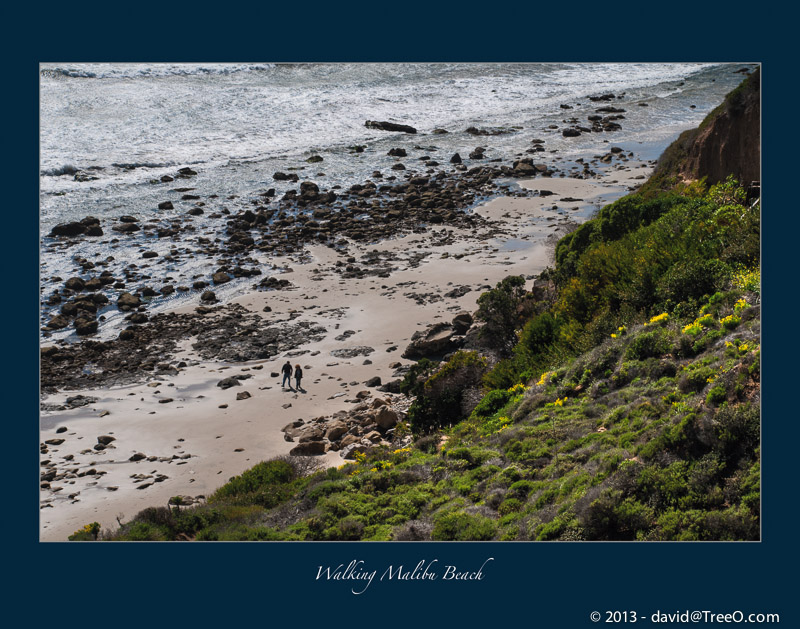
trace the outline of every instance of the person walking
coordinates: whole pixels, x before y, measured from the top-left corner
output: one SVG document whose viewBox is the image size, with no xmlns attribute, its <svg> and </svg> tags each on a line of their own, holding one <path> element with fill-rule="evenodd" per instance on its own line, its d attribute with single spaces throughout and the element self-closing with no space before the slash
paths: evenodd
<svg viewBox="0 0 800 629">
<path fill-rule="evenodd" d="M 286 387 L 288 382 L 288 386 L 291 390 L 292 365 L 288 359 L 287 362 L 283 365 L 282 370 L 283 378 L 282 383 L 282 387 Z"/>
<path fill-rule="evenodd" d="M 301 389 L 301 381 L 303 374 L 302 369 L 298 363 L 295 367 L 294 375 L 296 384 L 296 388 L 299 392 Z"/>
</svg>

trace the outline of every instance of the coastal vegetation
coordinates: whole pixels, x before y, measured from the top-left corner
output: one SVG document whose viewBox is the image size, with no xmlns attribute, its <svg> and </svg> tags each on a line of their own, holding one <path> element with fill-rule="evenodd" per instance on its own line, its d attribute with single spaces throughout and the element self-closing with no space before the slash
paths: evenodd
<svg viewBox="0 0 800 629">
<path fill-rule="evenodd" d="M 508 277 L 477 300 L 486 351 L 458 351 L 440 363 L 422 358 L 399 385 L 414 401 L 394 437 L 413 436 L 411 446 L 373 448 L 336 468 L 316 469 L 312 457 L 285 457 L 262 462 L 222 486 L 201 505 L 181 507 L 179 501 L 145 510 L 113 532 L 102 531 L 100 539 L 138 540 L 758 540 L 760 526 L 760 203 L 748 201 L 746 188 L 732 175 L 711 184 L 704 178 L 688 181 L 674 175 L 690 149 L 682 135 L 655 182 L 601 209 L 595 217 L 557 242 L 554 265 L 538 278 L 549 290 L 527 292 L 523 278 Z M 707 128 L 722 113 L 733 110 L 751 87 L 744 85 L 700 127 Z M 75 539 L 97 538 L 97 531 L 87 529 Z"/>
</svg>

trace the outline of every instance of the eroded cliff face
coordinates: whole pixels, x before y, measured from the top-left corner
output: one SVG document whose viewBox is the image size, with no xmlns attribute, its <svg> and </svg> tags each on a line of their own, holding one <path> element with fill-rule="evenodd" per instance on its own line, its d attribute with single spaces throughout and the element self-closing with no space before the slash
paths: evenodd
<svg viewBox="0 0 800 629">
<path fill-rule="evenodd" d="M 760 180 L 760 152 L 761 134 L 760 111 L 760 68 L 746 78 L 741 85 L 729 94 L 723 103 L 708 115 L 698 128 L 686 131 L 664 151 L 651 178 L 643 188 L 670 190 L 677 182 L 696 180 L 705 177 L 707 185 L 712 185 L 732 175 L 745 186 Z"/>
<path fill-rule="evenodd" d="M 729 95 L 717 115 L 699 128 L 694 140 L 687 148 L 687 157 L 682 173 L 687 178 L 698 179 L 706 176 L 708 184 L 715 184 L 732 174 L 737 180 L 746 185 L 760 180 L 760 152 L 761 132 L 760 109 L 760 73 L 758 69 L 740 88 Z"/>
</svg>

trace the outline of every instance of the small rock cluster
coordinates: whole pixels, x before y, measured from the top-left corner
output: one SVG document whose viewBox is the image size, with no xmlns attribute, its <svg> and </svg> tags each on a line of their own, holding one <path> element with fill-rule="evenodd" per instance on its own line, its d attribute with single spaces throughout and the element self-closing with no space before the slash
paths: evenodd
<svg viewBox="0 0 800 629">
<path fill-rule="evenodd" d="M 306 422 L 301 418 L 289 424 L 282 429 L 286 441 L 298 443 L 288 454 L 295 456 L 316 456 L 331 451 L 337 451 L 345 459 L 354 459 L 356 454 L 377 446 L 388 446 L 393 444 L 395 427 L 403 416 L 403 412 L 394 408 L 388 400 L 383 398 L 375 398 L 370 401 L 364 401 L 348 411 L 340 411 L 329 417 L 319 417 Z"/>
</svg>

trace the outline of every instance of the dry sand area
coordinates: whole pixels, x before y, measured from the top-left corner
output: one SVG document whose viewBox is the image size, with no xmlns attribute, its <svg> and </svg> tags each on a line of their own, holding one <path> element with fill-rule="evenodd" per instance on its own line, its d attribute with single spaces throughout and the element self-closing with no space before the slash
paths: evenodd
<svg viewBox="0 0 800 629">
<path fill-rule="evenodd" d="M 311 419 L 351 407 L 361 390 L 403 406 L 406 401 L 363 384 L 376 375 L 384 382 L 394 379 L 392 363 L 410 363 L 401 357 L 413 333 L 439 321 L 449 321 L 460 311 L 474 312 L 478 295 L 510 274 L 531 278 L 552 263 L 554 236 L 567 232 L 591 208 L 595 209 L 626 193 L 651 167 L 631 162 L 596 179 L 549 178 L 519 182 L 524 188 L 550 190 L 552 196 L 500 197 L 474 210 L 501 223 L 506 236 L 482 242 L 456 230 L 441 228 L 359 248 L 394 253 L 394 270 L 388 278 L 341 279 L 331 268 L 340 255 L 323 245 L 307 248 L 312 261 L 292 265 L 291 290 L 251 293 L 234 300 L 258 314 L 270 305 L 270 320 L 314 321 L 327 329 L 326 338 L 301 346 L 302 354 L 287 357 L 304 368 L 303 392 L 282 389 L 280 378 L 273 376 L 288 358 L 237 364 L 202 362 L 186 354 L 187 367 L 172 376 L 158 376 L 140 384 L 100 390 L 62 391 L 41 401 L 57 404 L 77 392 L 98 400 L 78 409 L 41 413 L 41 441 L 63 438 L 63 443 L 49 446 L 41 460 L 58 461 L 58 468 L 72 473 L 40 492 L 40 540 L 61 542 L 83 525 L 97 520 L 103 528 L 114 528 L 148 506 L 165 506 L 172 496 L 208 496 L 231 477 L 270 457 L 287 454 L 294 444 L 285 441 L 282 428 L 296 419 Z M 332 350 L 369 346 L 375 351 L 349 358 L 333 357 Z M 225 391 L 216 385 L 221 379 L 237 374 L 253 376 Z M 98 452 L 93 449 L 99 436 L 114 437 L 110 447 Z M 344 462 L 337 451 L 319 457 L 330 466 Z M 469 291 L 458 297 L 444 296 L 455 287 L 469 287 Z M 252 396 L 246 399 L 236 399 L 245 390 Z"/>
</svg>

